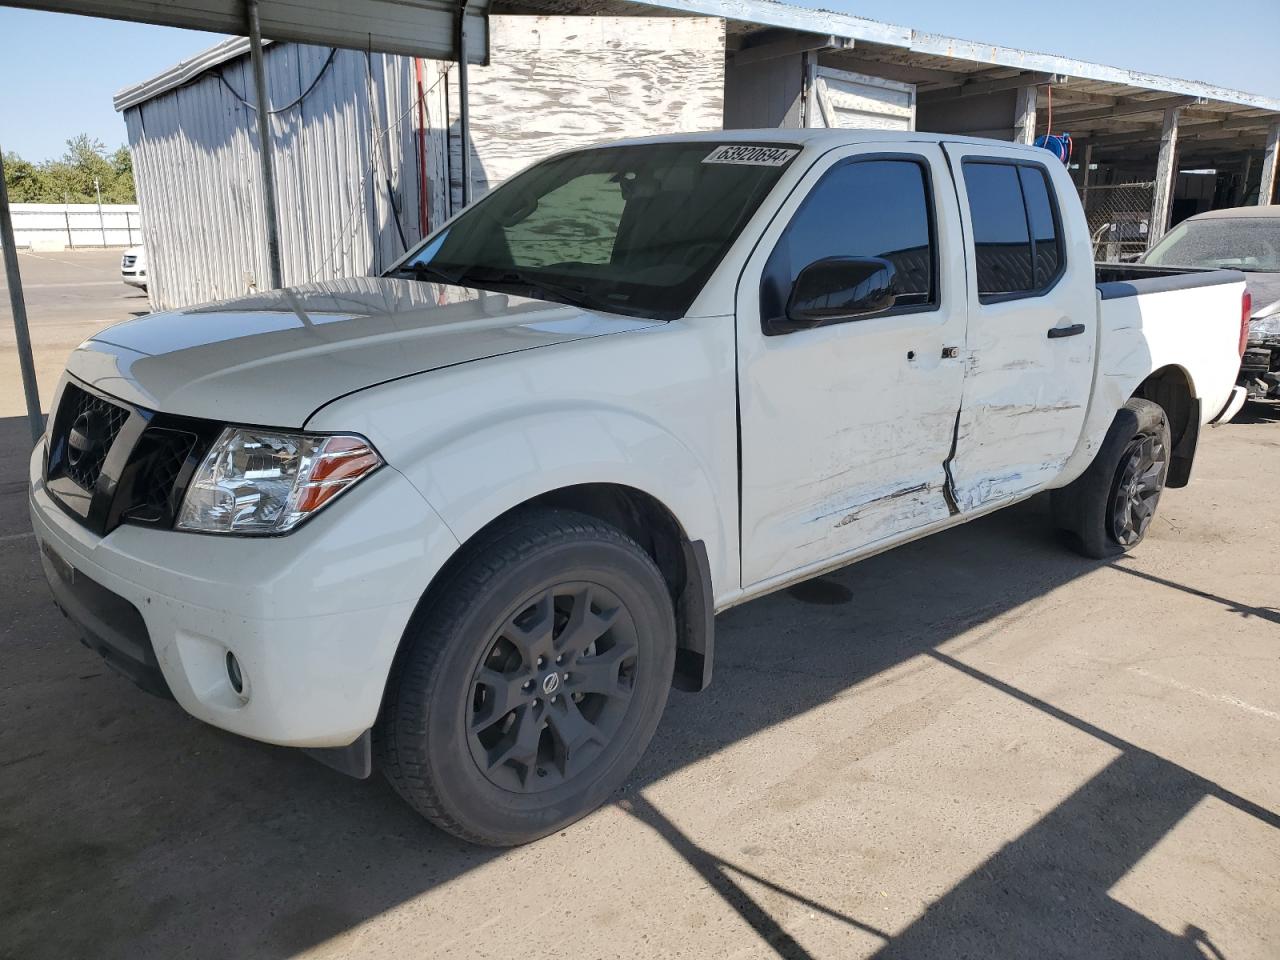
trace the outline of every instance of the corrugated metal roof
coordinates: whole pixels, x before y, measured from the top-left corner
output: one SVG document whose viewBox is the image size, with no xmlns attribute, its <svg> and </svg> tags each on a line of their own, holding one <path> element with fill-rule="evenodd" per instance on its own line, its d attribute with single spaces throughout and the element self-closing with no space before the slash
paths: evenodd
<svg viewBox="0 0 1280 960">
<path fill-rule="evenodd" d="M 258 0 L 262 36 L 273 39 L 421 57 L 455 59 L 458 55 L 457 19 L 461 9 L 466 12 L 468 58 L 472 63 L 487 60 L 487 0 L 397 0 Z M 231 34 L 248 33 L 244 0 L 43 0 L 6 0 L 6 5 L 57 12 Z"/>
</svg>

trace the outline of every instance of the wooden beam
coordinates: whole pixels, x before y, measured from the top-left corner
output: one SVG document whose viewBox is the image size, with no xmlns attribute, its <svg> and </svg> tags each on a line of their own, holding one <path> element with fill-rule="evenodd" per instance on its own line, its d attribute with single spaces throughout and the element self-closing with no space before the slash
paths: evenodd
<svg viewBox="0 0 1280 960">
<path fill-rule="evenodd" d="M 1019 88 L 1015 108 L 1014 124 L 1015 142 L 1030 145 L 1034 143 L 1036 135 L 1036 119 L 1037 97 L 1038 91 L 1036 85 L 1028 85 Z"/>
<path fill-rule="evenodd" d="M 1270 129 L 1263 158 L 1258 205 L 1268 205 L 1272 203 L 1275 193 L 1277 178 L 1277 170 L 1280 165 L 1280 120 L 1277 120 Z"/>
<path fill-rule="evenodd" d="M 956 85 L 964 81 L 965 74 L 864 57 L 840 55 L 838 63 L 839 67 L 895 81 L 917 84 L 936 84 L 940 87 Z"/>
<path fill-rule="evenodd" d="M 1180 122 L 1180 138 L 1185 139 L 1211 138 L 1220 134 L 1233 135 L 1243 139 L 1256 135 L 1250 134 L 1241 135 L 1238 131 L 1266 127 L 1268 119 L 1243 118 L 1238 120 L 1191 124 Z M 1163 127 L 1152 125 L 1128 131 L 1087 137 L 1094 144 L 1109 146 L 1154 139 L 1161 134 Z"/>
<path fill-rule="evenodd" d="M 1177 172 L 1176 156 L 1178 147 L 1179 108 L 1171 107 L 1165 110 L 1162 128 L 1160 148 L 1157 161 L 1151 223 L 1148 238 L 1149 248 L 1163 236 L 1168 227 Z"/>
<path fill-rule="evenodd" d="M 1060 118 L 1063 124 L 1077 123 L 1088 120 L 1113 118 L 1161 111 L 1198 102 L 1199 98 L 1187 96 L 1167 97 L 1154 100 L 1127 100 L 1115 106 L 1087 110 L 1073 113 L 1065 111 Z"/>
<path fill-rule="evenodd" d="M 800 53 L 822 50 L 840 50 L 853 48 L 853 41 L 831 35 L 805 34 L 793 34 L 746 45 L 733 54 L 733 65 L 740 66 L 785 57 Z"/>
<path fill-rule="evenodd" d="M 1054 87 L 1054 98 L 1069 103 L 1076 103 L 1091 104 L 1095 106 L 1114 106 L 1121 102 L 1117 96 L 1090 93 L 1082 90 L 1075 89 L 1068 85 Z"/>
<path fill-rule="evenodd" d="M 937 103 L 965 97 L 984 95 L 1023 87 L 1029 84 L 1034 85 L 1063 82 L 1065 78 L 1061 75 L 1039 72 L 1023 72 L 1014 76 L 992 80 L 967 81 L 959 86 L 933 91 L 927 91 L 920 94 L 920 103 Z"/>
</svg>

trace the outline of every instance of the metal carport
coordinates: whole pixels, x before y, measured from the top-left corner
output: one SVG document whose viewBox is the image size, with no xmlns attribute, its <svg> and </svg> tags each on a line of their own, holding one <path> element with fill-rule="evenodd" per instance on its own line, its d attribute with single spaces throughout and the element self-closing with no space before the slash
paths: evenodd
<svg viewBox="0 0 1280 960">
<path fill-rule="evenodd" d="M 268 251 L 273 286 L 279 286 L 279 253 L 268 117 L 262 69 L 262 37 L 458 61 L 463 95 L 462 124 L 466 125 L 466 65 L 487 60 L 489 0 L 318 0 L 155 0 L 135 2 L 116 0 L 6 0 L 0 5 L 249 36 L 254 66 L 262 177 Z M 33 439 L 37 441 L 44 429 L 7 194 L 0 162 L 0 232 L 28 416 Z M 469 162 L 464 150 L 463 166 Z"/>
<path fill-rule="evenodd" d="M 465 64 L 487 60 L 489 13 L 627 16 L 664 15 L 714 16 L 726 20 L 726 57 L 730 68 L 781 71 L 766 78 L 770 90 L 791 101 L 782 114 L 725 126 L 810 126 L 830 112 L 811 79 L 821 71 L 841 71 L 911 87 L 911 122 L 919 130 L 977 135 L 1032 142 L 1043 119 L 1052 113 L 1052 130 L 1072 133 L 1080 162 L 1076 177 L 1083 193 L 1090 187 L 1090 167 L 1149 170 L 1151 192 L 1148 243 L 1168 227 L 1179 168 L 1210 167 L 1232 172 L 1231 202 L 1238 205 L 1256 176 L 1259 203 L 1269 203 L 1275 191 L 1280 150 L 1280 101 L 1203 82 L 1154 75 L 1070 58 L 943 36 L 858 17 L 761 0 L 318 0 L 183 0 L 124 3 L 117 0 L 0 0 L 2 5 L 115 18 L 254 36 L 257 21 L 262 37 L 459 61 L 462 138 L 467 141 Z M 39 436 L 42 426 L 11 238 L 6 233 L 5 253 L 33 435 Z M 264 181 L 271 181 L 270 151 L 261 151 Z M 463 167 L 470 164 L 469 151 L 462 150 Z M 726 80 L 726 121 L 731 97 Z M 267 233 L 276 219 L 268 211 Z"/>
</svg>

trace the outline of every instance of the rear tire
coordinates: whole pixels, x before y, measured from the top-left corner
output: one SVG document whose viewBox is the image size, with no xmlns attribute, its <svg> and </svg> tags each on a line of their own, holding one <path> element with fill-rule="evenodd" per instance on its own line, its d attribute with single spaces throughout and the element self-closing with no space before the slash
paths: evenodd
<svg viewBox="0 0 1280 960">
<path fill-rule="evenodd" d="M 1171 444 L 1169 424 L 1164 409 L 1151 401 L 1134 398 L 1118 412 L 1093 462 L 1081 476 L 1064 488 L 1051 492 L 1054 524 L 1066 533 L 1073 549 L 1088 557 L 1099 559 L 1123 555 L 1143 540 L 1156 510 L 1168 471 Z"/>
<path fill-rule="evenodd" d="M 672 680 L 675 656 L 675 624 L 670 592 L 654 561 L 629 536 L 595 518 L 565 510 L 531 510 L 479 536 L 433 588 L 405 631 L 404 648 L 391 677 L 375 738 L 381 769 L 398 793 L 431 822 L 466 841 L 499 846 L 525 843 L 554 832 L 595 809 L 624 782 L 648 744 L 663 712 Z"/>
</svg>

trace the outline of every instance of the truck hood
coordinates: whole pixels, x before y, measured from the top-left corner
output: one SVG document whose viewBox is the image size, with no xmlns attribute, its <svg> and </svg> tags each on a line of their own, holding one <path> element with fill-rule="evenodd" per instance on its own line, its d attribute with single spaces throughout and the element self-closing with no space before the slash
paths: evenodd
<svg viewBox="0 0 1280 960">
<path fill-rule="evenodd" d="M 149 409 L 228 422 L 300 428 L 315 410 L 334 398 L 392 380 L 437 369 L 571 341 L 652 326 L 660 322 L 592 312 L 571 306 L 468 288 L 390 278 L 361 278 L 317 283 L 138 318 L 105 329 L 75 349 L 67 371 L 108 394 Z"/>
</svg>

